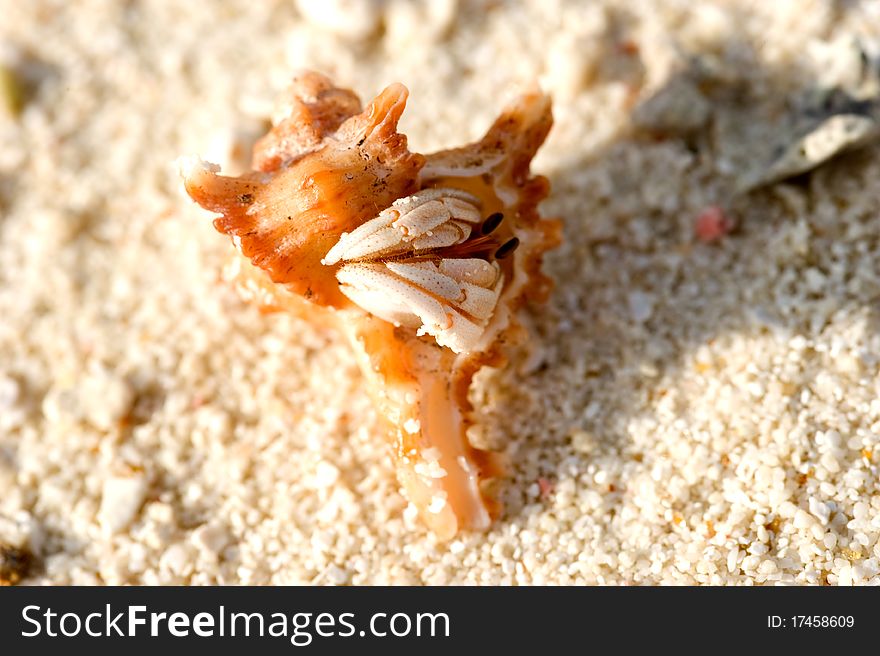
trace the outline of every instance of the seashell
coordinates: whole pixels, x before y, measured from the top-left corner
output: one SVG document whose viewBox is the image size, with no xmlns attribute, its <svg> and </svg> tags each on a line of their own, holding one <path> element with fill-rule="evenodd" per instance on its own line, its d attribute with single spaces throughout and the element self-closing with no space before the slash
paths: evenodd
<svg viewBox="0 0 880 656">
<path fill-rule="evenodd" d="M 530 174 L 529 163 L 553 124 L 549 99 L 535 87 L 505 109 L 480 142 L 428 155 L 412 154 L 396 128 L 408 94 L 401 84 L 390 85 L 362 111 L 355 95 L 314 72 L 297 77 L 283 99 L 272 130 L 254 148 L 254 171 L 239 178 L 226 177 L 196 157 L 184 160 L 181 167 L 188 194 L 204 208 L 222 214 L 213 223 L 220 232 L 230 235 L 240 255 L 226 270 L 243 293 L 266 309 L 288 311 L 338 329 L 348 337 L 379 412 L 386 420 L 389 441 L 403 491 L 438 537 L 449 538 L 464 529 L 485 529 L 500 510 L 486 483 L 504 472 L 496 454 L 472 447 L 465 433 L 474 420 L 467 396 L 474 374 L 485 365 L 502 366 L 506 352 L 527 337 L 515 315 L 526 301 L 544 301 L 553 284 L 540 270 L 543 253 L 560 242 L 561 222 L 540 218 L 536 206 L 550 191 L 546 178 Z"/>
</svg>

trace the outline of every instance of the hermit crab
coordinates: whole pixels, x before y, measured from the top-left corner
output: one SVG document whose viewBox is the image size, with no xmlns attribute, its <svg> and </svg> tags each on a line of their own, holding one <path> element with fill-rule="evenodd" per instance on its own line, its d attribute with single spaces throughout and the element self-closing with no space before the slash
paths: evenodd
<svg viewBox="0 0 880 656">
<path fill-rule="evenodd" d="M 214 228 L 231 237 L 238 254 L 226 271 L 243 294 L 267 309 L 289 311 L 323 325 L 334 326 L 348 338 L 385 424 L 402 489 L 429 527 L 441 538 L 449 538 L 461 530 L 487 528 L 500 509 L 486 483 L 504 473 L 496 454 L 471 446 L 466 433 L 473 421 L 468 392 L 474 374 L 484 365 L 503 366 L 507 352 L 528 338 L 516 315 L 524 303 L 545 301 L 552 282 L 540 271 L 543 253 L 559 243 L 561 224 L 538 216 L 537 205 L 550 190 L 545 178 L 530 174 L 530 162 L 552 125 L 549 98 L 533 88 L 505 109 L 481 140 L 463 147 L 425 155 L 411 152 L 397 126 L 409 93 L 403 85 L 391 84 L 363 109 L 354 92 L 337 87 L 326 77 L 310 71 L 297 76 L 279 104 L 270 132 L 255 145 L 252 171 L 238 178 L 219 175 L 219 168 L 194 156 L 180 162 L 186 191 L 199 205 L 215 213 Z"/>
</svg>

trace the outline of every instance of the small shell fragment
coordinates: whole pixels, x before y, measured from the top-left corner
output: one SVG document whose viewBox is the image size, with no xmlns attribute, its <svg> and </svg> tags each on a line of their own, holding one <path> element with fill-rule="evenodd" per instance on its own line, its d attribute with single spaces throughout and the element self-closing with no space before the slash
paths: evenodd
<svg viewBox="0 0 880 656">
<path fill-rule="evenodd" d="M 829 71 L 837 69 L 833 87 L 819 85 L 797 102 L 781 128 L 783 135 L 771 161 L 762 167 L 748 172 L 741 178 L 736 193 L 746 193 L 754 189 L 785 180 L 810 171 L 842 153 L 868 144 L 880 138 L 880 56 L 870 53 L 865 45 L 857 42 L 847 42 L 834 46 L 839 52 L 836 65 L 829 67 Z"/>
<path fill-rule="evenodd" d="M 139 472 L 133 472 L 129 475 L 111 476 L 104 481 L 99 516 L 100 521 L 105 531 L 111 534 L 119 532 L 128 526 L 137 515 L 144 501 L 148 487 L 146 478 Z"/>
</svg>

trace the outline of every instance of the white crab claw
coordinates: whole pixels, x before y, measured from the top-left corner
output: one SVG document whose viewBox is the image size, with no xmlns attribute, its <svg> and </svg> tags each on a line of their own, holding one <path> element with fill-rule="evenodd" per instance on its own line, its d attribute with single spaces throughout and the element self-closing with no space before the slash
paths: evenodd
<svg viewBox="0 0 880 656">
<path fill-rule="evenodd" d="M 389 209 L 381 213 L 375 218 L 363 224 L 350 233 L 343 233 L 338 241 L 323 258 L 322 263 L 326 265 L 333 265 L 344 259 L 348 260 L 355 259 L 371 254 L 380 253 L 400 243 L 400 233 L 392 224 L 399 214 Z"/>
<path fill-rule="evenodd" d="M 504 282 L 499 265 L 479 258 L 444 257 L 442 249 L 462 243 L 470 237 L 473 225 L 481 219 L 478 199 L 467 192 L 453 189 L 432 189 L 401 199 L 372 219 L 340 238 L 322 261 L 325 265 L 342 264 L 336 275 L 342 292 L 352 301 L 372 314 L 397 325 L 419 327 L 419 334 L 430 334 L 442 346 L 446 346 L 458 353 L 474 349 L 495 309 Z M 434 259 L 423 259 L 428 252 Z"/>
<path fill-rule="evenodd" d="M 446 299 L 453 302 L 459 302 L 464 299 L 465 295 L 457 281 L 453 278 L 440 272 L 436 264 L 429 262 L 404 263 L 398 262 L 388 262 L 385 266 L 393 273 L 432 294 Z"/>
<path fill-rule="evenodd" d="M 451 221 L 436 229 L 418 237 L 412 241 L 413 250 L 425 250 L 433 248 L 441 248 L 451 246 L 459 243 L 463 243 L 471 234 L 471 229 L 469 225 L 458 221 Z"/>
<path fill-rule="evenodd" d="M 490 264 L 482 260 L 471 259 L 470 262 L 479 262 L 465 279 L 454 278 L 442 270 L 464 271 L 462 266 L 443 266 L 455 260 L 442 260 L 439 266 L 431 262 L 419 262 L 355 263 L 343 265 L 337 273 L 341 291 L 360 307 L 385 320 L 400 325 L 420 327 L 420 334 L 431 334 L 441 346 L 447 346 L 457 353 L 473 350 L 478 343 L 486 324 L 494 312 L 502 286 L 502 275 L 497 264 Z M 491 279 L 482 270 L 487 265 L 492 271 Z M 488 282 L 488 287 L 475 284 L 469 280 Z"/>
<path fill-rule="evenodd" d="M 334 265 L 341 261 L 364 259 L 376 259 L 382 256 L 449 246 L 461 243 L 471 236 L 471 224 L 481 221 L 480 202 L 476 197 L 464 191 L 453 189 L 429 189 L 396 201 L 375 218 L 361 225 L 350 233 L 343 234 L 321 261 L 326 265 Z"/>
</svg>

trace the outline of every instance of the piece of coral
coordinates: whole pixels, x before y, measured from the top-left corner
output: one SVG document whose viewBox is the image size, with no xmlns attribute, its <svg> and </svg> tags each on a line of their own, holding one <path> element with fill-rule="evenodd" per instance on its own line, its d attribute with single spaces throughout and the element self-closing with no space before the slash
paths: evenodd
<svg viewBox="0 0 880 656">
<path fill-rule="evenodd" d="M 328 78 L 310 71 L 297 77 L 281 101 L 271 131 L 256 144 L 252 172 L 236 178 L 219 175 L 217 167 L 190 157 L 181 165 L 187 193 L 204 208 L 222 215 L 213 221 L 217 230 L 230 236 L 240 255 L 228 269 L 245 296 L 270 309 L 290 311 L 320 324 L 336 326 L 349 339 L 376 404 L 384 418 L 400 483 L 428 526 L 444 539 L 463 529 L 485 529 L 500 509 L 485 484 L 504 472 L 494 454 L 471 446 L 465 432 L 473 422 L 468 392 L 474 374 L 484 365 L 501 366 L 506 352 L 528 337 L 515 318 L 525 301 L 544 301 L 552 283 L 540 270 L 543 253 L 560 242 L 561 224 L 538 216 L 537 203 L 549 193 L 547 179 L 530 174 L 529 163 L 553 124 L 549 99 L 535 88 L 505 109 L 480 142 L 424 156 L 411 152 L 397 126 L 409 92 L 400 83 L 387 87 L 363 111 L 355 93 L 334 86 Z"/>
</svg>

